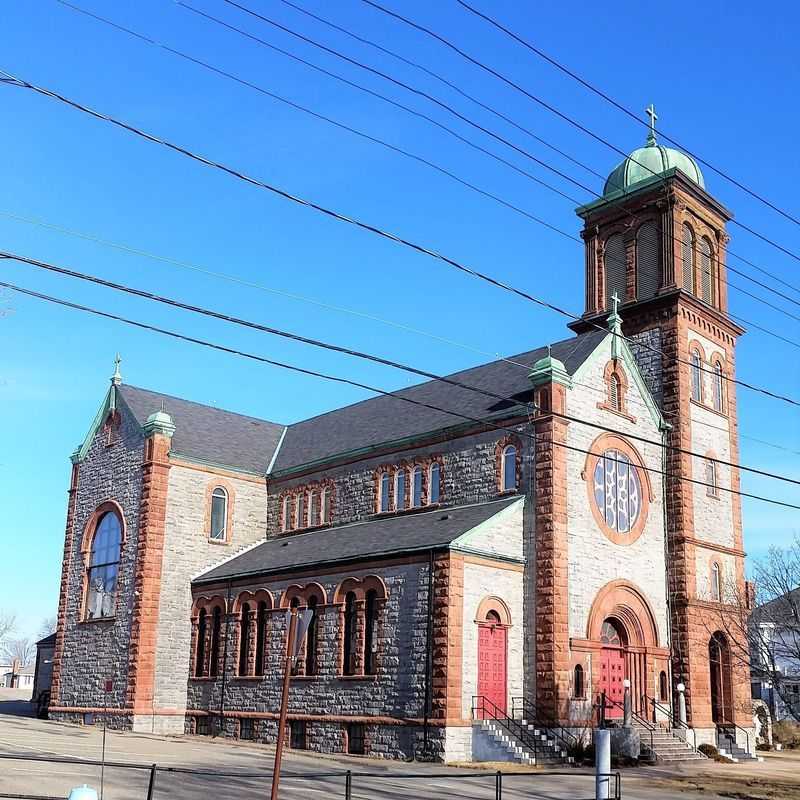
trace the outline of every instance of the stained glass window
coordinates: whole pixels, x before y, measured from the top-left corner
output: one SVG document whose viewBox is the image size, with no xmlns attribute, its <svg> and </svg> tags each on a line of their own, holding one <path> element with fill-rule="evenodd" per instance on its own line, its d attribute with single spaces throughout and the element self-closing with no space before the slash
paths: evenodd
<svg viewBox="0 0 800 800">
<path fill-rule="evenodd" d="M 609 528 L 621 533 L 631 532 L 641 512 L 641 484 L 638 471 L 631 463 L 627 455 L 615 449 L 605 450 L 602 457 L 598 459 L 594 472 L 594 496 L 596 504 Z"/>
<path fill-rule="evenodd" d="M 602 643 L 614 647 L 623 647 L 625 643 L 624 639 L 619 627 L 615 621 L 611 619 L 606 619 L 603 623 L 601 630 L 601 634 L 600 638 Z"/>
<path fill-rule="evenodd" d="M 120 556 L 121 536 L 121 526 L 119 518 L 112 510 L 102 516 L 97 526 L 92 545 L 88 573 L 88 591 L 86 613 L 88 620 L 114 616 L 116 602 L 117 580 Z"/>
<path fill-rule="evenodd" d="M 211 539 L 218 540 L 224 540 L 226 537 L 227 513 L 227 494 L 224 488 L 218 487 L 212 492 L 210 530 L 209 535 Z"/>
</svg>

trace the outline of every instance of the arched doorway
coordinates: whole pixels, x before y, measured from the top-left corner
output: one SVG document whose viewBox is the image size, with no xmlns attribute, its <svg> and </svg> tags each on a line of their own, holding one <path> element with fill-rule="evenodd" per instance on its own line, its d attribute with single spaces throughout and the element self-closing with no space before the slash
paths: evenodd
<svg viewBox="0 0 800 800">
<path fill-rule="evenodd" d="M 503 625 L 499 613 L 494 610 L 489 610 L 478 624 L 478 676 L 477 687 L 478 695 L 485 699 L 481 716 L 488 717 L 505 716 L 507 705 L 507 626 Z"/>
<path fill-rule="evenodd" d="M 708 644 L 709 658 L 712 721 L 718 725 L 723 724 L 732 720 L 731 700 L 732 696 L 730 650 L 727 640 L 724 634 L 718 631 L 713 634 Z"/>
<path fill-rule="evenodd" d="M 601 629 L 600 638 L 602 645 L 600 653 L 600 674 L 599 689 L 601 693 L 605 693 L 608 702 L 605 711 L 607 717 L 619 717 L 623 716 L 624 682 L 626 675 L 626 660 L 627 637 L 622 622 L 612 617 L 604 619 Z"/>
</svg>

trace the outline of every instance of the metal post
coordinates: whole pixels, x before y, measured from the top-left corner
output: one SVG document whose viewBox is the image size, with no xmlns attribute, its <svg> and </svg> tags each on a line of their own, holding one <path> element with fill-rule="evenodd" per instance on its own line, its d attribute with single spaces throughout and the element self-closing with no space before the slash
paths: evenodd
<svg viewBox="0 0 800 800">
<path fill-rule="evenodd" d="M 150 773 L 146 800 L 152 800 L 154 792 L 156 778 L 157 764 L 153 763 L 151 768 Z"/>
<path fill-rule="evenodd" d="M 496 779 L 495 794 L 496 800 L 502 800 L 502 772 L 498 770 L 496 773 Z"/>
<path fill-rule="evenodd" d="M 596 786 L 595 800 L 608 800 L 610 793 L 611 748 L 610 746 L 611 732 L 605 729 L 601 730 L 599 729 L 594 732 L 595 756 Z"/>
<path fill-rule="evenodd" d="M 345 800 L 351 800 L 352 788 L 352 774 L 350 770 L 347 770 L 345 777 Z"/>
<path fill-rule="evenodd" d="M 275 759 L 272 780 L 271 800 L 277 800 L 280 776 L 280 771 L 284 738 L 284 732 L 287 716 L 289 691 L 297 617 L 296 611 L 292 610 L 289 614 L 289 620 L 282 696 L 276 743 Z"/>
</svg>

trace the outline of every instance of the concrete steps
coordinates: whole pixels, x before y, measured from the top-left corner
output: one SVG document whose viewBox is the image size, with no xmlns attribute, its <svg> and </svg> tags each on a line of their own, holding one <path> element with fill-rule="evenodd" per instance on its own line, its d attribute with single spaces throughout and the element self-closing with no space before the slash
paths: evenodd
<svg viewBox="0 0 800 800">
<path fill-rule="evenodd" d="M 486 719 L 473 723 L 473 759 L 481 761 L 506 761 L 534 765 L 561 765 L 572 761 L 565 751 L 561 749 L 545 730 L 532 725 L 525 725 L 529 737 L 536 740 L 535 747 L 524 744 L 497 720 Z"/>
<path fill-rule="evenodd" d="M 676 734 L 672 730 L 659 727 L 652 732 L 652 741 L 650 730 L 643 725 L 634 722 L 635 729 L 639 732 L 642 750 L 652 754 L 660 762 L 666 763 L 702 760 L 706 757 L 694 749 L 692 745 Z"/>
<path fill-rule="evenodd" d="M 735 762 L 763 762 L 764 758 L 748 752 L 734 741 L 732 742 L 727 736 L 721 735 L 717 735 L 717 748 L 720 754 L 730 759 Z"/>
</svg>

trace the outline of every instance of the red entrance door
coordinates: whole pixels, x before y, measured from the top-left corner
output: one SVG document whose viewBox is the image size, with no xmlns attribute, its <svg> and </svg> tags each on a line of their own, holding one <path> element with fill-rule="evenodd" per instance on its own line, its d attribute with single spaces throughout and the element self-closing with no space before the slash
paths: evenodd
<svg viewBox="0 0 800 800">
<path fill-rule="evenodd" d="M 605 693 L 607 700 L 605 712 L 606 717 L 623 717 L 625 666 L 625 636 L 621 626 L 615 619 L 606 619 L 603 624 L 601 632 L 601 640 L 604 645 L 600 653 L 600 674 L 599 689 L 601 693 Z"/>
<path fill-rule="evenodd" d="M 493 624 L 480 624 L 479 629 L 478 652 L 478 695 L 485 698 L 486 702 L 479 709 L 480 718 L 506 716 L 507 678 L 506 660 L 507 648 L 506 628 Z"/>
</svg>

